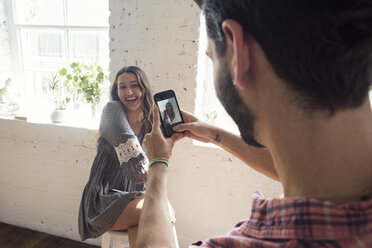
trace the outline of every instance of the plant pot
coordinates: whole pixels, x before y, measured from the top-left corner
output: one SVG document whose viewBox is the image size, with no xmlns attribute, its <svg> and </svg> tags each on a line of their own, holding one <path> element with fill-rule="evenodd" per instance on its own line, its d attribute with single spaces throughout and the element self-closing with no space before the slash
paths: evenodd
<svg viewBox="0 0 372 248">
<path fill-rule="evenodd" d="M 50 116 L 52 121 L 52 122 L 57 123 L 61 123 L 65 121 L 66 121 L 67 115 L 67 110 L 63 109 L 57 109 L 53 110 Z"/>
</svg>

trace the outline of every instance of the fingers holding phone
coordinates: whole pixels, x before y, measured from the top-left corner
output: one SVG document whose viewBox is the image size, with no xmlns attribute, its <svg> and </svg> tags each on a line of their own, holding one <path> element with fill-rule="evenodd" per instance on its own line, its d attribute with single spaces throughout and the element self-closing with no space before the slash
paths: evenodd
<svg viewBox="0 0 372 248">
<path fill-rule="evenodd" d="M 209 124 L 205 123 L 201 121 L 195 116 L 190 113 L 181 110 L 182 115 L 185 122 L 174 127 L 173 130 L 177 132 L 185 132 L 185 136 L 205 143 L 209 143 L 214 137 L 214 131 L 215 127 Z"/>
<path fill-rule="evenodd" d="M 154 107 L 153 127 L 151 133 L 147 134 L 145 137 L 144 143 L 146 148 L 146 152 L 149 159 L 150 160 L 154 158 L 164 158 L 169 159 L 171 156 L 174 144 L 178 140 L 182 138 L 184 134 L 173 131 L 173 127 L 180 124 L 184 122 L 180 111 L 177 99 L 173 90 L 169 90 L 162 92 L 160 92 L 154 95 L 154 99 L 156 104 Z"/>
<path fill-rule="evenodd" d="M 161 129 L 161 125 L 159 117 L 159 111 L 155 105 L 154 110 L 154 115 L 152 131 L 146 135 L 144 140 L 144 144 L 146 148 L 146 153 L 149 160 L 156 158 L 161 158 L 170 159 L 172 153 L 173 147 L 175 142 L 180 139 L 184 135 L 181 133 L 177 133 L 173 135 L 169 138 L 164 137 L 163 133 Z"/>
</svg>

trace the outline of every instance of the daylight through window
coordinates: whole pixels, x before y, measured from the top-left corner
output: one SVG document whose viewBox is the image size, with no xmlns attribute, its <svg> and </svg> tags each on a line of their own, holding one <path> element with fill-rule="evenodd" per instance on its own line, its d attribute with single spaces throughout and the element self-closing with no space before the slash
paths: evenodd
<svg viewBox="0 0 372 248">
<path fill-rule="evenodd" d="M 83 62 L 87 63 L 98 62 L 106 72 L 109 65 L 109 37 L 108 33 L 109 27 L 108 20 L 109 14 L 108 5 L 108 1 L 100 0 L 11 0 L 13 19 L 12 25 L 17 42 L 17 61 L 20 79 L 23 83 L 24 101 L 37 104 L 41 102 L 44 104 L 48 101 L 48 85 L 51 76 L 57 72 L 63 67 L 67 67 L 74 62 Z"/>
</svg>

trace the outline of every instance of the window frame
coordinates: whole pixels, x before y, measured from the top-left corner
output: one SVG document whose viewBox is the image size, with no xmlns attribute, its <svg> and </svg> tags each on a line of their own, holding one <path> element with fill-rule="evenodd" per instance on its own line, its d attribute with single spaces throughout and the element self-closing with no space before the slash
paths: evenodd
<svg viewBox="0 0 372 248">
<path fill-rule="evenodd" d="M 25 73 L 31 68 L 25 68 L 22 47 L 22 43 L 21 30 L 31 30 L 33 29 L 41 31 L 49 30 L 54 31 L 58 30 L 63 31 L 64 35 L 63 39 L 65 52 L 65 64 L 66 68 L 71 63 L 76 61 L 71 61 L 72 49 L 70 49 L 70 33 L 77 31 L 104 31 L 109 34 L 110 24 L 99 26 L 71 25 L 66 25 L 67 19 L 67 0 L 62 0 L 64 8 L 63 10 L 63 14 L 65 22 L 64 25 L 32 24 L 15 24 L 15 9 L 13 5 L 13 0 L 5 0 L 5 5 L 8 21 L 9 43 L 12 55 L 11 57 L 12 61 L 13 76 L 18 88 L 22 89 L 21 96 L 22 104 L 34 103 L 33 98 L 36 93 L 33 90 L 34 85 L 25 81 Z M 106 66 L 108 70 L 108 63 Z M 108 42 L 109 38 L 107 38 Z M 109 56 L 108 61 L 109 63 Z"/>
<path fill-rule="evenodd" d="M 194 111 L 195 115 L 201 120 L 208 123 L 219 127 L 224 126 L 226 130 L 237 135 L 241 135 L 236 124 L 225 110 L 215 94 L 213 61 L 206 55 L 206 53 L 208 46 L 208 41 L 205 23 L 205 17 L 202 12 L 200 15 L 199 42 L 197 66 L 196 91 L 195 107 Z M 217 148 L 217 146 L 196 141 L 194 141 L 194 144 L 204 146 Z M 216 115 L 215 120 L 209 118 L 213 113 L 214 111 Z M 207 109 L 212 111 L 205 112 L 206 108 Z M 212 89 L 214 94 L 209 93 Z"/>
</svg>

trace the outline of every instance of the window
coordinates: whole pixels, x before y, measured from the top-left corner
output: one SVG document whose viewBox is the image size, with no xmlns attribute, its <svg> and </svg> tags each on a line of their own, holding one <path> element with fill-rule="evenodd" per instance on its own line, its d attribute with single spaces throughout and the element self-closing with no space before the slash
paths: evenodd
<svg viewBox="0 0 372 248">
<path fill-rule="evenodd" d="M 213 74 L 213 64 L 210 58 L 206 56 L 207 44 L 207 37 L 205 23 L 205 17 L 201 14 L 200 24 L 199 47 L 198 61 L 197 88 L 196 105 L 195 113 L 201 120 L 206 122 L 217 126 L 222 127 L 226 130 L 236 134 L 240 134 L 238 128 L 234 122 L 231 118 L 226 112 L 218 99 L 215 92 Z"/>
<path fill-rule="evenodd" d="M 12 49 L 17 50 L 12 54 L 17 54 L 14 59 L 17 65 L 18 81 L 22 82 L 20 87 L 24 93 L 23 97 L 27 104 L 45 105 L 45 101 L 49 101 L 48 96 L 48 79 L 52 74 L 57 72 L 63 67 L 67 67 L 70 63 L 79 61 L 87 63 L 98 62 L 107 71 L 109 64 L 109 28 L 108 19 L 109 15 L 108 4 L 108 0 L 7 0 L 10 7 L 9 15 L 11 15 L 10 22 L 13 35 L 13 45 Z"/>
</svg>

